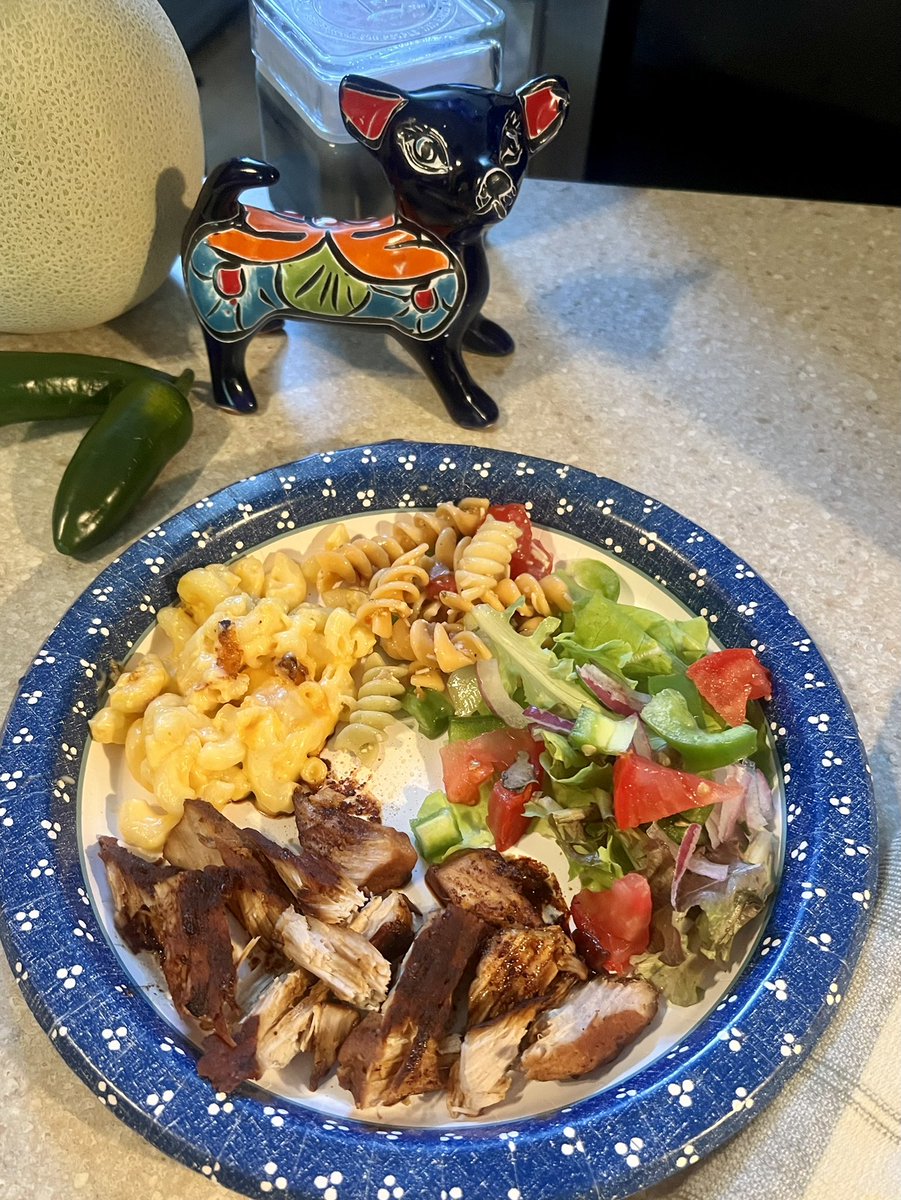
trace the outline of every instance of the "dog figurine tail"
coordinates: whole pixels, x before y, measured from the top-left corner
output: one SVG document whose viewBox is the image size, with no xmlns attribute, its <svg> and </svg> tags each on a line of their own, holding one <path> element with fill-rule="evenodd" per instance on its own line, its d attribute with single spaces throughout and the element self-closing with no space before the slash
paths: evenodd
<svg viewBox="0 0 901 1200">
<path fill-rule="evenodd" d="M 182 252 L 184 256 L 197 229 L 206 224 L 224 220 L 239 215 L 238 197 L 246 189 L 271 186 L 279 180 L 279 173 L 275 167 L 261 161 L 247 157 L 231 159 L 215 167 L 206 178 L 184 229 L 182 240 Z"/>
</svg>

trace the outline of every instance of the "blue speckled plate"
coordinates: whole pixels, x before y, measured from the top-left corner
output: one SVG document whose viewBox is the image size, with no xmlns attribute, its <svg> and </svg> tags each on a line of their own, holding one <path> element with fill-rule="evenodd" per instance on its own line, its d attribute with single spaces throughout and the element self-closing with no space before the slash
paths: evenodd
<svg viewBox="0 0 901 1200">
<path fill-rule="evenodd" d="M 275 1192 L 308 1200 L 389 1200 L 393 1197 L 479 1200 L 573 1200 L 586 1194 L 624 1197 L 692 1164 L 733 1135 L 781 1088 L 811 1048 L 844 994 L 863 939 L 875 881 L 875 813 L 864 751 L 843 694 L 804 628 L 764 580 L 712 536 L 656 501 L 582 470 L 493 450 L 400 442 L 318 455 L 240 482 L 174 516 L 130 548 L 78 599 L 38 654 L 9 713 L 0 752 L 0 933 L 22 993 L 59 1052 L 105 1105 L 169 1155 L 249 1196 Z M 153 612 L 172 600 L 177 579 L 189 568 L 245 551 L 301 526 L 372 510 L 432 506 L 444 498 L 485 493 L 499 500 L 531 500 L 534 521 L 604 548 L 645 573 L 690 609 L 708 616 L 723 645 L 753 645 L 775 680 L 768 714 L 784 776 L 786 853 L 782 882 L 763 935 L 728 995 L 678 1044 L 613 1087 L 549 1115 L 449 1130 L 378 1126 L 334 1118 L 248 1088 L 225 1101 L 197 1076 L 192 1045 L 131 987 L 90 903 L 79 852 L 75 798 L 88 727 L 110 659 L 122 660 L 146 631 Z"/>
</svg>

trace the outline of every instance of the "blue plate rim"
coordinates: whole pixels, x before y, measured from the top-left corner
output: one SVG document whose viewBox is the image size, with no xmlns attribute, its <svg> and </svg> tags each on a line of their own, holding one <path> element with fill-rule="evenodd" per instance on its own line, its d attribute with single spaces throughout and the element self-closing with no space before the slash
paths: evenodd
<svg viewBox="0 0 901 1200">
<path fill-rule="evenodd" d="M 582 469 L 513 452 L 456 444 L 393 441 L 314 454 L 246 478 L 195 502 L 148 532 L 108 566 L 72 605 L 34 660 L 10 708 L 0 745 L 0 847 L 6 862 L 0 882 L 0 936 L 25 1000 L 65 1060 L 108 1108 L 168 1155 L 242 1193 L 383 1200 L 401 1187 L 409 1197 L 434 1184 L 435 1158 L 448 1197 L 462 1186 L 467 1199 L 564 1200 L 601 1185 L 610 1195 L 629 1196 L 696 1162 L 743 1128 L 797 1069 L 841 1002 L 862 944 L 876 888 L 876 815 L 866 756 L 845 696 L 806 630 L 759 573 L 703 528 L 651 497 Z M 73 797 L 90 698 L 111 658 L 123 658 L 179 574 L 230 542 L 233 557 L 298 526 L 384 508 L 428 507 L 438 500 L 467 493 L 530 501 L 537 522 L 587 539 L 643 571 L 692 609 L 716 620 L 713 633 L 727 645 L 753 644 L 777 683 L 769 714 L 785 772 L 788 807 L 785 872 L 763 936 L 729 996 L 671 1051 L 614 1088 L 549 1115 L 453 1130 L 396 1130 L 328 1117 L 274 1099 L 255 1088 L 215 1100 L 193 1071 L 188 1044 L 122 982 L 117 961 L 94 920 L 69 843 L 75 829 Z M 97 1016 L 91 1027 L 69 1028 L 88 995 Z M 47 733 L 32 731 L 28 721 L 39 710 Z M 154 1078 L 178 1082 L 178 1088 L 155 1087 Z M 73 944 L 90 965 L 73 963 Z M 309 520 L 294 520 L 314 504 Z"/>
</svg>

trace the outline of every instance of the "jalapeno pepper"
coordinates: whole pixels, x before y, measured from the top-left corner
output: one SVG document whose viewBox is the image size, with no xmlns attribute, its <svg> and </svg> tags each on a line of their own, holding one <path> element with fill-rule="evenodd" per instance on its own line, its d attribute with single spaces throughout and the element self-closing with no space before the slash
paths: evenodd
<svg viewBox="0 0 901 1200">
<path fill-rule="evenodd" d="M 10 352 L 0 352 L 0 426 L 41 419 L 63 419 L 94 415 L 103 412 L 113 396 L 133 380 L 147 379 L 174 381 L 172 376 L 153 368 L 115 359 L 65 353 Z"/>
<path fill-rule="evenodd" d="M 193 373 L 187 370 L 175 383 L 143 376 L 132 380 L 111 398 L 106 408 L 81 441 L 64 474 L 57 493 L 52 520 L 54 542 L 59 552 L 71 555 L 86 551 L 112 534 L 121 525 L 150 488 L 164 466 L 187 443 L 193 428 L 193 416 L 185 395 L 193 382 Z"/>
</svg>

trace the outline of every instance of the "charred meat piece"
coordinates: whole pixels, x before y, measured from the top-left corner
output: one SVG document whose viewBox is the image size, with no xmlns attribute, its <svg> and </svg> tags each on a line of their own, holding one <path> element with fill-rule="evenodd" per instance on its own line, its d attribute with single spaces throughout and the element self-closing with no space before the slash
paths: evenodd
<svg viewBox="0 0 901 1200">
<path fill-rule="evenodd" d="M 245 828 L 240 831 L 244 844 L 271 865 L 304 912 L 328 923 L 344 922 L 361 907 L 365 898 L 353 882 L 320 856 L 304 851 L 299 854 L 274 842 L 256 830 Z"/>
<path fill-rule="evenodd" d="M 416 937 L 382 1012 L 370 1014 L 352 1031 L 339 1050 L 339 1084 L 351 1091 L 358 1108 L 395 1104 L 407 1097 L 444 1087 L 448 1067 L 441 1051 L 451 1030 L 457 993 L 486 931 L 483 921 L 455 905 L 435 913 Z"/>
<path fill-rule="evenodd" d="M 392 891 L 380 896 L 373 897 L 349 922 L 349 927 L 360 934 L 386 959 L 393 964 L 400 960 L 412 944 L 414 936 L 414 907 L 402 892 Z"/>
<path fill-rule="evenodd" d="M 310 989 L 312 981 L 310 975 L 302 970 L 294 970 L 272 979 L 235 1032 L 232 1045 L 215 1034 L 206 1039 L 198 1067 L 199 1074 L 209 1080 L 217 1091 L 232 1092 L 242 1081 L 259 1079 L 266 1070 L 286 1065 L 297 1052 L 297 1028 L 293 1017 L 301 1000 Z"/>
<path fill-rule="evenodd" d="M 469 1023 L 476 1026 L 508 1012 L 522 1002 L 538 997 L 545 997 L 545 1008 L 560 1003 L 576 980 L 585 980 L 588 975 L 586 967 L 576 955 L 573 943 L 558 925 L 537 929 L 515 928 L 498 931 L 492 936 L 481 956 L 469 994 Z"/>
<path fill-rule="evenodd" d="M 544 865 L 530 858 L 522 856 L 507 858 L 492 849 L 473 849 L 454 854 L 439 866 L 431 866 L 426 873 L 426 882 L 441 903 L 458 905 L 473 913 L 489 924 L 504 928 L 514 925 L 537 928 L 560 921 L 567 909 L 556 880 Z"/>
<path fill-rule="evenodd" d="M 177 869 L 160 861 L 152 863 L 123 848 L 112 836 L 99 837 L 99 853 L 105 867 L 113 901 L 115 923 L 127 945 L 135 954 L 144 949 L 158 951 L 160 947 L 150 919 L 150 912 L 154 904 L 157 886 L 179 874 Z"/>
<path fill-rule="evenodd" d="M 657 1010 L 657 992 L 651 984 L 641 979 L 614 979 L 599 975 L 573 989 L 561 1005 L 542 1014 L 532 1031 L 536 1039 L 522 1055 L 522 1067 L 528 1079 L 559 1080 L 580 1077 L 617 1057 L 624 1048 L 633 1041 L 652 1020 Z"/>
<path fill-rule="evenodd" d="M 169 834 L 164 847 L 164 856 L 173 865 L 191 869 L 201 869 L 207 866 L 226 866 L 234 871 L 235 879 L 230 905 L 235 915 L 251 936 L 261 936 L 273 942 L 275 925 L 282 912 L 292 906 L 292 896 L 269 861 L 244 840 L 243 831 L 205 801 L 192 799 L 186 801 L 182 818 Z"/>
<path fill-rule="evenodd" d="M 417 860 L 417 854 L 407 834 L 377 822 L 354 815 L 348 808 L 322 802 L 298 788 L 294 795 L 295 815 L 301 847 L 306 851 L 324 858 L 359 886 L 374 894 L 404 886 L 409 880 Z"/>
<path fill-rule="evenodd" d="M 336 1000 L 327 985 L 319 981 L 297 1006 L 294 1022 L 298 1030 L 296 1052 L 311 1051 L 313 1058 L 310 1080 L 310 1090 L 315 1090 L 334 1065 L 340 1046 L 361 1017 L 361 1012 Z"/>
<path fill-rule="evenodd" d="M 308 918 L 291 910 L 285 910 L 276 925 L 276 937 L 287 957 L 324 981 L 334 992 L 337 997 L 359 1008 L 377 1009 L 386 998 L 390 977 L 390 964 L 363 936 L 347 927 L 328 925 L 312 917 Z"/>
<path fill-rule="evenodd" d="M 470 1028 L 463 1039 L 459 1058 L 452 1068 L 448 1101 L 449 1111 L 454 1115 L 477 1115 L 487 1108 L 503 1100 L 509 1089 L 521 1042 L 546 1001 L 540 997 L 519 1004 L 491 1020 Z"/>
<path fill-rule="evenodd" d="M 229 1024 L 237 1013 L 235 1001 L 236 976 L 226 903 L 233 884 L 233 873 L 227 868 L 208 867 L 200 871 L 178 872 L 158 886 L 150 917 L 161 952 L 162 967 L 173 1002 L 181 1014 L 193 1016 L 203 1030 L 214 1029 L 225 1041 L 230 1041 Z"/>
</svg>

